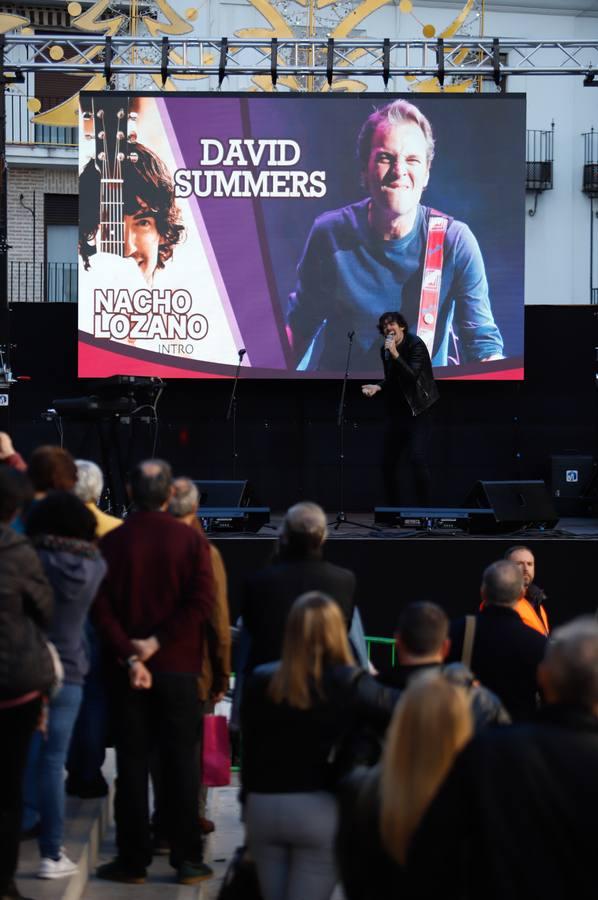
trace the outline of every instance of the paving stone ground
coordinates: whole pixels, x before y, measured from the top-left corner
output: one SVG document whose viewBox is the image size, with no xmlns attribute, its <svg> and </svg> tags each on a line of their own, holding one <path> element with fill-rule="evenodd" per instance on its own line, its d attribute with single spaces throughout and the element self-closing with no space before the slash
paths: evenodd
<svg viewBox="0 0 598 900">
<path fill-rule="evenodd" d="M 205 857 L 214 870 L 214 878 L 197 886 L 181 886 L 174 883 L 174 870 L 169 866 L 167 856 L 157 856 L 148 871 L 148 878 L 145 885 L 122 885 L 98 880 L 92 875 L 83 894 L 83 900 L 160 900 L 216 900 L 225 871 L 236 847 L 243 843 L 243 827 L 240 821 L 240 810 L 238 802 L 238 788 L 235 784 L 229 787 L 209 790 L 207 816 L 215 820 L 217 826 L 216 832 L 207 839 Z M 114 827 L 110 826 L 100 849 L 99 863 L 107 862 L 115 856 Z"/>
</svg>

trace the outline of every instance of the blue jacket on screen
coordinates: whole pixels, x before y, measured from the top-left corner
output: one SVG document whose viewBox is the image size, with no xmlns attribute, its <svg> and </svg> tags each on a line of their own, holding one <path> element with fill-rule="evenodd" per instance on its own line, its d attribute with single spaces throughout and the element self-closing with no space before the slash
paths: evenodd
<svg viewBox="0 0 598 900">
<path fill-rule="evenodd" d="M 322 214 L 314 222 L 299 265 L 296 289 L 290 300 L 288 320 L 300 358 L 297 368 L 301 370 L 344 371 L 347 351 L 347 331 L 355 331 L 352 361 L 352 371 L 372 371 L 378 368 L 380 340 L 376 327 L 378 316 L 389 310 L 400 310 L 414 331 L 417 323 L 430 208 L 419 205 L 413 229 L 404 238 L 383 241 L 368 224 L 368 199 L 357 203 Z M 451 346 L 451 329 L 456 337 L 460 363 L 475 362 L 503 352 L 503 340 L 492 314 L 483 258 L 475 237 L 466 224 L 450 218 L 444 242 L 444 257 L 439 308 L 432 358 L 433 366 L 445 366 L 454 362 Z"/>
</svg>

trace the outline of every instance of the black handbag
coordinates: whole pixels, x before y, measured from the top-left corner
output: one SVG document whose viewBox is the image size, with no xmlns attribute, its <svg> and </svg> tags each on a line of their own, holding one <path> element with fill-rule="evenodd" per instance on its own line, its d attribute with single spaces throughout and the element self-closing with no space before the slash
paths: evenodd
<svg viewBox="0 0 598 900">
<path fill-rule="evenodd" d="M 217 900 L 263 900 L 260 888 L 255 864 L 246 847 L 242 846 L 237 848 L 225 874 L 224 879 Z"/>
</svg>

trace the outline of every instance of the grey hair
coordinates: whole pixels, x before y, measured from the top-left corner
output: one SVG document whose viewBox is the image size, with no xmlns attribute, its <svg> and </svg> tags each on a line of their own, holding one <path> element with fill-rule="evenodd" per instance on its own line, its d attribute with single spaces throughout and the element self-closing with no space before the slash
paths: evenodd
<svg viewBox="0 0 598 900">
<path fill-rule="evenodd" d="M 520 567 L 514 563 L 507 560 L 499 560 L 486 568 L 483 574 L 482 583 L 482 589 L 485 601 L 490 605 L 513 606 L 522 595 L 524 590 L 523 577 Z"/>
<path fill-rule="evenodd" d="M 280 526 L 279 537 L 281 543 L 288 545 L 292 544 L 300 545 L 306 549 L 316 549 L 322 545 L 327 538 L 328 532 L 324 510 L 318 504 L 308 501 L 302 501 L 289 508 Z"/>
<path fill-rule="evenodd" d="M 196 512 L 199 506 L 199 491 L 193 481 L 187 477 L 182 476 L 176 478 L 173 482 L 173 494 L 169 503 L 168 511 L 177 518 L 181 518 Z"/>
<path fill-rule="evenodd" d="M 543 665 L 549 676 L 550 684 L 561 703 L 580 706 L 593 711 L 598 704 L 598 622 L 590 616 L 582 616 L 554 631 L 548 644 Z"/>
<path fill-rule="evenodd" d="M 362 173 L 367 167 L 373 135 L 380 124 L 387 124 L 391 126 L 407 123 L 415 124 L 422 130 L 426 143 L 426 157 L 428 166 L 430 166 L 434 157 L 435 149 L 435 140 L 430 122 L 418 107 L 406 100 L 398 99 L 374 111 L 364 123 L 358 136 L 357 145 L 357 154 Z"/>
<path fill-rule="evenodd" d="M 78 498 L 84 503 L 93 502 L 97 503 L 101 496 L 104 484 L 104 480 L 102 471 L 98 465 L 92 461 L 81 459 L 75 460 L 77 471 L 77 479 L 73 491 Z"/>
</svg>

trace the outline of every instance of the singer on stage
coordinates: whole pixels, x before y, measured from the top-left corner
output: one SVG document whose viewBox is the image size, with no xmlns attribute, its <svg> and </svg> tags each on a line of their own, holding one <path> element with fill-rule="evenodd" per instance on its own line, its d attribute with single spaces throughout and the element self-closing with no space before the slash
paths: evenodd
<svg viewBox="0 0 598 900">
<path fill-rule="evenodd" d="M 405 505 L 405 498 L 401 497 L 400 463 L 403 455 L 409 467 L 415 498 L 408 497 L 408 502 L 416 501 L 418 506 L 430 506 L 431 479 L 427 456 L 431 436 L 432 408 L 439 396 L 428 351 L 423 340 L 408 331 L 407 321 L 399 311 L 390 311 L 382 314 L 378 322 L 378 330 L 384 337 L 384 345 L 380 351 L 384 368 L 384 380 L 382 384 L 364 384 L 361 392 L 368 398 L 380 393 L 385 403 L 387 418 L 383 454 L 383 474 L 387 503 L 392 506 Z"/>
</svg>

